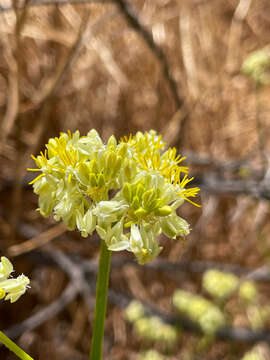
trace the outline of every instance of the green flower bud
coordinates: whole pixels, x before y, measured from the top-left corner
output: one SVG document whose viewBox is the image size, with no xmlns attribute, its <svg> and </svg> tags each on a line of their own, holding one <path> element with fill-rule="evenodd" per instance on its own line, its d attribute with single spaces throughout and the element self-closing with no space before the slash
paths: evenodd
<svg viewBox="0 0 270 360">
<path fill-rule="evenodd" d="M 130 203 L 132 199 L 132 192 L 131 185 L 127 183 L 125 183 L 122 190 L 123 195 L 125 199 L 128 203 Z"/>
<path fill-rule="evenodd" d="M 110 136 L 110 137 L 107 144 L 110 149 L 110 147 L 115 148 L 117 145 L 117 141 L 114 135 Z"/>
<path fill-rule="evenodd" d="M 89 177 L 90 181 L 90 182 L 91 187 L 96 187 L 97 185 L 97 178 L 95 174 L 94 173 L 90 173 Z"/>
<path fill-rule="evenodd" d="M 117 157 L 116 158 L 116 154 L 113 152 L 109 152 L 107 155 L 106 159 L 106 163 L 105 174 L 107 175 L 111 174 L 115 166 Z"/>
<path fill-rule="evenodd" d="M 77 167 L 75 171 L 75 175 L 77 179 L 82 185 L 87 186 L 89 185 L 89 167 L 84 163 L 80 163 Z"/>
<path fill-rule="evenodd" d="M 117 175 L 120 170 L 123 163 L 123 158 L 119 156 L 117 156 L 115 164 L 113 169 L 112 176 L 113 177 L 117 176 Z"/>
<path fill-rule="evenodd" d="M 104 176 L 103 174 L 99 174 L 97 178 L 97 186 L 99 187 L 103 187 L 105 185 L 105 181 Z"/>
<path fill-rule="evenodd" d="M 133 175 L 135 173 L 134 168 L 134 164 L 130 161 L 128 161 L 125 166 L 124 169 L 124 174 L 126 178 L 127 181 L 132 181 Z"/>
<path fill-rule="evenodd" d="M 92 159 L 89 164 L 89 172 L 92 173 L 97 174 L 98 172 L 98 167 L 96 159 Z"/>
<path fill-rule="evenodd" d="M 135 216 L 139 217 L 138 218 L 146 216 L 148 213 L 148 211 L 147 211 L 141 207 L 134 212 Z"/>
<path fill-rule="evenodd" d="M 167 216 L 171 214 L 172 212 L 172 208 L 170 206 L 166 205 L 164 206 L 163 206 L 155 210 L 155 214 L 158 216 Z"/>
<path fill-rule="evenodd" d="M 143 194 L 142 199 L 142 204 L 145 209 L 146 209 L 151 206 L 151 204 L 154 199 L 155 193 L 154 189 L 152 189 L 147 191 Z"/>
<path fill-rule="evenodd" d="M 138 184 L 136 188 L 136 196 L 140 199 L 141 199 L 143 194 L 145 190 L 144 186 L 142 184 Z"/>
<path fill-rule="evenodd" d="M 160 199 L 156 198 L 158 199 L 152 199 L 154 200 L 150 201 L 146 207 L 147 211 L 150 212 L 155 211 L 159 206 L 160 208 L 160 203 L 161 203 Z"/>
<path fill-rule="evenodd" d="M 125 157 L 127 153 L 128 147 L 126 143 L 121 143 L 119 146 L 118 151 L 118 155 L 122 157 L 123 158 Z"/>
<path fill-rule="evenodd" d="M 138 197 L 136 196 L 135 196 L 132 201 L 131 206 L 132 208 L 136 210 L 137 209 L 140 207 L 140 201 Z"/>
</svg>

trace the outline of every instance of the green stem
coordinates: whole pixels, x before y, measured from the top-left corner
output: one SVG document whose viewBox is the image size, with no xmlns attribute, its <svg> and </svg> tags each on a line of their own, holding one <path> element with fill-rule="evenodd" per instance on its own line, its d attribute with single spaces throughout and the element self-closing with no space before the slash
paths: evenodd
<svg viewBox="0 0 270 360">
<path fill-rule="evenodd" d="M 10 339 L 1 331 L 0 332 L 0 342 L 4 344 L 7 348 L 21 359 L 24 360 L 33 360 L 33 358 L 31 357 L 26 353 Z"/>
<path fill-rule="evenodd" d="M 101 240 L 101 245 L 100 254 L 98 275 L 97 279 L 96 294 L 96 302 L 93 331 L 91 347 L 90 356 L 90 360 L 102 360 L 102 347 L 104 331 L 107 302 L 108 289 L 110 270 L 111 252 L 108 248 L 104 240 Z"/>
</svg>

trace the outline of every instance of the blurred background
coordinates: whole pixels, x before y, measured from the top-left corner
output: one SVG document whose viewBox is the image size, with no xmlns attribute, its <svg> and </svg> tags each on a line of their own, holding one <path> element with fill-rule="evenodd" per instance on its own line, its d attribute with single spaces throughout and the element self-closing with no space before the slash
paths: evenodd
<svg viewBox="0 0 270 360">
<path fill-rule="evenodd" d="M 270 2 L 266 0 L 99 0 L 0 0 L 0 253 L 12 259 L 18 274 L 23 273 L 31 277 L 31 289 L 15 304 L 0 302 L 0 327 L 37 360 L 87 360 L 93 319 L 99 242 L 97 235 L 84 240 L 77 231 L 69 232 L 52 218 L 45 219 L 36 211 L 37 199 L 28 183 L 34 178 L 25 168 L 34 166 L 30 155 L 39 153 L 50 137 L 58 136 L 60 131 L 79 130 L 82 135 L 94 127 L 106 141 L 112 133 L 118 138 L 131 133 L 153 129 L 162 134 L 168 146 L 174 146 L 184 156 L 194 178 L 193 184 L 201 188 L 200 197 L 201 209 L 185 202 L 179 214 L 190 222 L 192 231 L 185 241 L 161 239 L 164 250 L 155 262 L 146 266 L 139 266 L 127 252 L 113 254 L 108 311 L 104 344 L 104 359 L 185 359 L 236 359 L 255 360 L 270 359 L 270 271 L 269 202 L 270 198 L 269 145 L 270 107 Z M 0 360 L 13 360 L 14 356 L 0 346 Z M 178 302 L 175 295 L 180 289 L 180 300 L 189 296 L 190 308 Z"/>
</svg>

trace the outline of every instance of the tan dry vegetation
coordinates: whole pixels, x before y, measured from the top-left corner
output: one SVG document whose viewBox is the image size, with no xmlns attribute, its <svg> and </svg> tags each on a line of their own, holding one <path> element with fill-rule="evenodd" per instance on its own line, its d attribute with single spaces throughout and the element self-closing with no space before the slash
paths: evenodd
<svg viewBox="0 0 270 360">
<path fill-rule="evenodd" d="M 66 1 L 43 0 L 21 1 L 0 0 L 0 189 L 1 193 L 0 214 L 1 253 L 13 257 L 18 272 L 23 272 L 32 278 L 31 291 L 14 306 L 1 302 L 0 329 L 6 329 L 18 324 L 57 300 L 61 310 L 52 316 L 45 316 L 40 325 L 13 329 L 19 343 L 37 359 L 87 360 L 93 316 L 94 280 L 93 271 L 88 274 L 92 292 L 85 289 L 72 297 L 65 289 L 70 283 L 70 273 L 54 259 L 57 249 L 74 261 L 90 259 L 93 266 L 98 254 L 98 241 L 96 236 L 87 240 L 80 238 L 79 233 L 67 233 L 61 225 L 55 225 L 53 219 L 44 219 L 35 211 L 37 200 L 28 184 L 31 177 L 25 169 L 32 164 L 30 154 L 39 152 L 49 137 L 56 136 L 62 131 L 79 129 L 82 135 L 92 128 L 98 129 L 105 141 L 112 133 L 119 137 L 140 130 L 154 129 L 162 133 L 169 145 L 177 146 L 181 154 L 187 154 L 192 171 L 202 188 L 201 195 L 202 210 L 187 203 L 182 209 L 182 215 L 190 220 L 193 230 L 184 249 L 182 242 L 161 240 L 166 247 L 160 257 L 173 263 L 201 261 L 240 265 L 252 269 L 262 266 L 268 262 L 270 244 L 269 235 L 269 186 L 265 158 L 269 157 L 270 89 L 268 84 L 256 92 L 254 83 L 240 73 L 242 62 L 250 52 L 270 46 L 270 4 L 268 0 L 189 0 L 128 0 L 141 27 L 133 26 L 116 0 L 108 2 L 89 1 L 83 4 Z M 200 292 L 201 273 L 170 271 L 158 271 L 119 262 L 112 270 L 111 289 L 145 301 L 166 312 L 171 311 L 171 294 L 178 287 Z M 124 319 L 123 308 L 110 302 L 104 349 L 104 359 L 135 359 L 141 345 Z M 218 341 L 199 359 L 239 359 L 248 346 Z M 194 349 L 197 339 L 187 332 L 180 339 L 179 346 L 173 350 L 171 359 L 177 359 Z M 249 323 L 235 301 L 230 306 L 237 319 L 236 324 Z M 269 285 L 261 288 L 264 303 L 269 302 Z M 0 359 L 12 359 L 12 355 L 0 348 Z M 126 254 L 114 254 L 115 261 L 131 258 Z"/>
</svg>

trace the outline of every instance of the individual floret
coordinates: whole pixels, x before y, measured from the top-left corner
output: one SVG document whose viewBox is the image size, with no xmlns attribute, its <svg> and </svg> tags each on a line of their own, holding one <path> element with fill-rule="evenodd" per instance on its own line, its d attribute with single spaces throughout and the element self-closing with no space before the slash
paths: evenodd
<svg viewBox="0 0 270 360">
<path fill-rule="evenodd" d="M 26 290 L 29 286 L 30 281 L 28 277 L 24 275 L 21 275 L 16 278 L 9 278 L 9 277 L 13 271 L 13 266 L 11 262 L 5 257 L 1 257 L 0 268 L 0 299 L 10 300 L 11 304 L 16 301 L 20 298 L 20 296 L 24 294 Z"/>
</svg>

